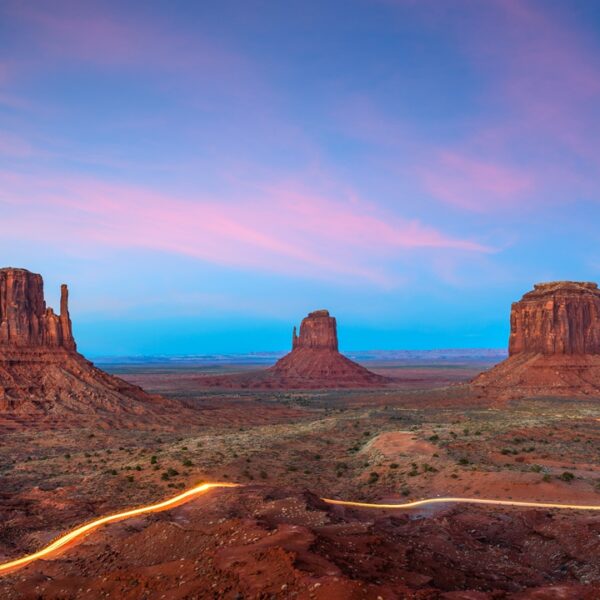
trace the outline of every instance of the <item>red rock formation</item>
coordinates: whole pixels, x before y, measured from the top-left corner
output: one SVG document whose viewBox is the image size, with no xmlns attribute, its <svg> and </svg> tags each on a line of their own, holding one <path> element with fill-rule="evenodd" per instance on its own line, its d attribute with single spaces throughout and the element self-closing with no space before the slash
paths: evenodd
<svg viewBox="0 0 600 600">
<path fill-rule="evenodd" d="M 372 372 L 338 352 L 337 326 L 335 318 L 330 316 L 328 310 L 319 310 L 310 313 L 301 323 L 299 336 L 294 326 L 292 338 L 292 351 L 279 360 L 273 367 L 263 371 L 236 376 L 212 377 L 202 378 L 199 383 L 209 386 L 266 389 L 304 389 L 372 387 L 389 383 L 390 379 Z"/>
<path fill-rule="evenodd" d="M 509 343 L 509 355 L 525 352 L 548 354 L 600 354 L 600 291 L 596 283 L 564 282 L 536 284 L 534 290 L 524 295 L 522 299 L 512 305 L 511 316 L 511 331 Z"/>
<path fill-rule="evenodd" d="M 538 284 L 519 301 L 512 305 L 510 323 L 509 358 L 473 381 L 474 388 L 505 397 L 515 397 L 549 395 L 600 395 L 600 291 L 596 283 L 562 281 Z"/>
<path fill-rule="evenodd" d="M 76 347 L 72 334 L 71 323 L 68 310 L 68 289 L 64 283 L 61 288 L 61 312 L 59 316 L 55 314 L 52 308 L 47 308 L 44 298 L 42 275 L 32 273 L 24 269 L 4 268 L 0 270 L 0 346 L 19 347 L 62 347 L 75 351 Z"/>
<path fill-rule="evenodd" d="M 77 352 L 68 307 L 68 288 L 62 284 L 60 316 L 45 304 L 42 277 L 24 269 L 4 268 L 0 270 L 0 429 L 10 416 L 45 413 L 61 418 L 69 414 L 79 419 L 86 415 L 112 422 L 117 415 L 135 414 L 137 419 L 156 414 L 166 408 L 181 408 L 170 401 L 146 394 L 142 389 L 101 371 Z"/>
<path fill-rule="evenodd" d="M 335 318 L 330 316 L 328 310 L 319 310 L 310 313 L 302 322 L 300 328 L 300 336 L 296 336 L 296 326 L 293 330 L 292 350 L 304 348 L 315 349 L 326 349 L 338 352 L 337 326 Z"/>
</svg>

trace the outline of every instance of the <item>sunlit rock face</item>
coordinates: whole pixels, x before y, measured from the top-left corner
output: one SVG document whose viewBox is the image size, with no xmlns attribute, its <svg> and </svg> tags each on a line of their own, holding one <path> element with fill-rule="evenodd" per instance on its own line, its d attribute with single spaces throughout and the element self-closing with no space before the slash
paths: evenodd
<svg viewBox="0 0 600 600">
<path fill-rule="evenodd" d="M 509 343 L 509 356 L 522 353 L 563 354 L 600 354 L 600 291 L 595 283 L 566 281 L 562 282 L 541 283 L 534 286 L 534 290 L 526 293 L 520 301 L 513 304 L 511 312 L 511 331 Z"/>
<path fill-rule="evenodd" d="M 512 305 L 510 321 L 509 358 L 473 380 L 472 387 L 479 393 L 494 396 L 500 399 L 542 396 L 589 396 L 600 397 L 600 291 L 596 283 L 584 282 L 561 281 L 538 284 L 519 301 Z"/>
<path fill-rule="evenodd" d="M 20 268 L 0 268 L 0 429 L 16 426 L 22 421 L 29 427 L 39 422 L 42 414 L 54 418 L 57 424 L 64 424 L 71 417 L 79 424 L 84 417 L 89 417 L 102 424 L 130 421 L 132 425 L 163 418 L 158 415 L 173 404 L 164 399 L 146 394 L 143 390 L 97 368 L 77 352 L 69 313 L 67 285 L 61 287 L 60 314 L 56 314 L 45 302 L 42 276 Z M 33 416 L 33 420 L 23 421 L 26 416 Z"/>
<path fill-rule="evenodd" d="M 293 330 L 292 350 L 301 348 L 312 349 L 326 349 L 338 351 L 337 327 L 335 318 L 330 316 L 328 310 L 320 310 L 309 313 L 302 321 L 300 328 L 300 336 L 296 335 L 296 326 Z"/>
<path fill-rule="evenodd" d="M 318 310 L 308 314 L 301 322 L 299 336 L 294 326 L 292 336 L 292 350 L 268 369 L 247 374 L 201 378 L 198 383 L 210 387 L 269 389 L 314 389 L 337 388 L 362 388 L 382 386 L 391 383 L 391 379 L 373 372 L 351 360 L 339 352 L 336 319 L 326 310 Z"/>
<path fill-rule="evenodd" d="M 71 350 L 76 350 L 68 307 L 68 288 L 64 283 L 61 288 L 61 300 L 60 315 L 55 314 L 52 308 L 47 307 L 44 298 L 43 281 L 41 275 L 30 272 L 24 269 L 4 268 L 0 270 L 0 346 L 9 347 L 61 347 Z"/>
</svg>

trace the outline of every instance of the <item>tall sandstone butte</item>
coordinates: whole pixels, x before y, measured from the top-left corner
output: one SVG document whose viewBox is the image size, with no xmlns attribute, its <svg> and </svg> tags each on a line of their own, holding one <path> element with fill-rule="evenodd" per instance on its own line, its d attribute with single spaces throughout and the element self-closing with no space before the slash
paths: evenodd
<svg viewBox="0 0 600 600">
<path fill-rule="evenodd" d="M 341 354 L 338 349 L 337 325 L 336 320 L 327 310 L 318 310 L 311 313 L 301 321 L 299 336 L 294 326 L 292 336 L 292 351 L 280 359 L 275 365 L 263 371 L 233 376 L 202 378 L 201 383 L 208 386 L 252 388 L 261 389 L 304 389 L 372 387 L 389 383 L 391 379 L 372 372 Z"/>
<path fill-rule="evenodd" d="M 300 336 L 298 336 L 296 327 L 293 328 L 292 343 L 292 350 L 303 349 L 324 349 L 338 352 L 337 324 L 335 318 L 330 316 L 328 310 L 319 310 L 310 313 L 302 322 L 300 328 Z"/>
<path fill-rule="evenodd" d="M 512 304 L 510 321 L 509 358 L 472 381 L 474 388 L 500 397 L 600 395 L 600 291 L 596 283 L 584 282 L 559 281 L 538 284 L 519 301 Z"/>
<path fill-rule="evenodd" d="M 56 315 L 53 309 L 46 307 L 43 290 L 43 281 L 41 275 L 32 273 L 24 269 L 2 268 L 0 272 L 0 347 L 59 347 L 71 350 L 76 350 L 68 307 L 68 289 L 66 284 L 61 285 L 61 315 Z"/>
<path fill-rule="evenodd" d="M 27 270 L 9 267 L 0 269 L 0 429 L 27 416 L 44 414 L 59 418 L 62 423 L 69 414 L 78 420 L 87 415 L 103 423 L 120 422 L 129 415 L 135 415 L 136 420 L 153 419 L 165 408 L 173 408 L 170 401 L 146 394 L 142 389 L 110 375 L 99 369 L 77 352 L 68 308 L 68 287 L 63 284 L 61 288 L 60 315 L 45 304 L 42 276 Z"/>
</svg>

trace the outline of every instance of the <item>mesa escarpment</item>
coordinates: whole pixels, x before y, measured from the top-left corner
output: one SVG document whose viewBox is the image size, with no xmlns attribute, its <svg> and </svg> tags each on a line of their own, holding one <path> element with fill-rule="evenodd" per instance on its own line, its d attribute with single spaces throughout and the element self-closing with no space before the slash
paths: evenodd
<svg viewBox="0 0 600 600">
<path fill-rule="evenodd" d="M 311 313 L 301 321 L 299 336 L 294 326 L 292 336 L 292 351 L 283 357 L 272 367 L 260 372 L 227 377 L 211 377 L 203 378 L 201 383 L 210 386 L 236 387 L 266 389 L 303 389 L 372 387 L 389 383 L 391 379 L 372 372 L 341 354 L 338 348 L 337 326 L 336 319 L 326 310 L 318 310 Z"/>
<path fill-rule="evenodd" d="M 80 418 L 86 415 L 109 422 L 119 415 L 133 414 L 143 416 L 170 406 L 171 402 L 145 393 L 142 389 L 110 375 L 97 368 L 77 352 L 68 307 L 68 287 L 63 284 L 61 288 L 60 314 L 56 314 L 52 308 L 46 306 L 41 275 L 17 268 L 1 268 L 0 273 L 0 425 L 33 418 L 33 423 L 43 414 L 62 419 L 69 415 Z"/>
<path fill-rule="evenodd" d="M 559 281 L 538 284 L 519 301 L 512 304 L 510 321 L 509 358 L 476 378 L 472 383 L 476 390 L 494 394 L 500 397 L 600 395 L 600 291 L 596 283 L 586 282 Z"/>
<path fill-rule="evenodd" d="M 521 353 L 559 354 L 572 355 L 600 354 L 600 291 L 596 283 L 566 281 L 536 284 L 533 291 L 526 293 L 519 302 L 513 303 L 511 311 L 511 330 L 509 342 L 509 356 Z"/>
</svg>

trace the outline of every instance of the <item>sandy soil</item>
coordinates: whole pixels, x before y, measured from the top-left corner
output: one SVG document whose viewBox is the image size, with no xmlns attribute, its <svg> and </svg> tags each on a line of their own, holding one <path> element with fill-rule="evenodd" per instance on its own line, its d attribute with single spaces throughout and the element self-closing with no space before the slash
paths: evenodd
<svg viewBox="0 0 600 600">
<path fill-rule="evenodd" d="M 338 390 L 237 392 L 196 389 L 185 375 L 145 370 L 124 375 L 136 383 L 179 400 L 198 412 L 199 421 L 183 428 L 108 429 L 22 426 L 0 427 L 0 556 L 10 558 L 39 548 L 62 531 L 98 515 L 171 496 L 183 488 L 208 479 L 245 483 L 243 490 L 220 491 L 169 512 L 111 525 L 54 560 L 33 565 L 0 580 L 1 598 L 300 598 L 539 599 L 600 597 L 600 514 L 442 505 L 417 511 L 388 513 L 324 506 L 318 495 L 368 501 L 399 501 L 446 495 L 600 504 L 600 400 L 525 400 L 499 405 L 470 397 L 462 386 L 438 389 L 448 382 L 447 370 L 433 364 L 430 374 L 419 364 L 422 389 L 410 381 L 391 390 Z M 452 368 L 454 384 L 472 375 L 472 366 Z"/>
</svg>

